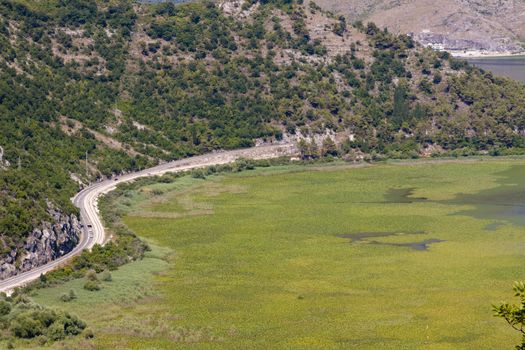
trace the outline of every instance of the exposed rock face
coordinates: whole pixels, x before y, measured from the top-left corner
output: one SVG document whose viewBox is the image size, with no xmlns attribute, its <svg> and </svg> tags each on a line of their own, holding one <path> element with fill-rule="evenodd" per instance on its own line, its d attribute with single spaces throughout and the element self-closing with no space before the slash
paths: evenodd
<svg viewBox="0 0 525 350">
<path fill-rule="evenodd" d="M 6 254 L 0 258 L 0 280 L 17 274 L 45 264 L 68 253 L 78 244 L 81 231 L 80 223 L 75 215 L 65 215 L 56 209 L 50 208 L 49 211 L 54 223 L 44 222 L 40 227 L 33 230 L 27 237 L 23 247 Z"/>
<path fill-rule="evenodd" d="M 9 162 L 6 160 L 4 160 L 4 150 L 2 146 L 0 146 L 0 169 L 4 169 L 10 166 Z"/>
<path fill-rule="evenodd" d="M 436 48 L 454 52 L 455 51 L 473 51 L 508 52 L 519 52 L 523 50 L 523 48 L 507 39 L 501 38 L 497 40 L 489 39 L 475 39 L 471 40 L 467 39 L 456 39 L 447 34 L 427 32 L 423 32 L 415 35 L 415 39 L 424 45 L 432 46 Z"/>
<path fill-rule="evenodd" d="M 415 39 L 425 44 L 452 51 L 483 51 L 497 53 L 515 53 L 524 51 L 523 42 L 525 35 L 525 2 L 520 0 L 374 0 L 317 0 L 318 4 L 327 9 L 347 15 L 351 21 L 360 20 L 365 22 L 372 21 L 381 27 L 386 27 L 395 32 L 402 33 L 413 33 Z"/>
</svg>

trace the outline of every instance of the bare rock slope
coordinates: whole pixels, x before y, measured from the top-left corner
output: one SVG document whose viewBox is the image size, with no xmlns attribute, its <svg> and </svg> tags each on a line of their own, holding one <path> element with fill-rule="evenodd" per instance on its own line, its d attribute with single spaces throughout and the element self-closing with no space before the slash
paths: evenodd
<svg viewBox="0 0 525 350">
<path fill-rule="evenodd" d="M 492 53 L 514 53 L 523 51 L 523 45 L 525 38 L 525 1 L 518 0 L 362 0 L 319 0 L 318 4 L 329 10 L 347 15 L 353 20 L 373 21 L 380 26 L 386 27 L 395 32 L 406 33 L 412 33 L 420 42 L 459 53 L 466 51 L 478 51 Z"/>
</svg>

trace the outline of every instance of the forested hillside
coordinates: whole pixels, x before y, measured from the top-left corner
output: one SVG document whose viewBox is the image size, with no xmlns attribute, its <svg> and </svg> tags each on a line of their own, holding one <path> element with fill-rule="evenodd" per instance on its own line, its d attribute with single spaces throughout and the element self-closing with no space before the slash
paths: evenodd
<svg viewBox="0 0 525 350">
<path fill-rule="evenodd" d="M 246 147 L 262 141 L 299 140 L 305 157 L 336 155 L 358 158 L 368 156 L 414 157 L 455 152 L 459 154 L 521 152 L 525 125 L 525 88 L 518 83 L 495 77 L 449 57 L 418 46 L 409 37 L 393 35 L 371 24 L 353 27 L 343 19 L 324 13 L 315 3 L 287 0 L 199 2 L 179 5 L 164 3 L 152 5 L 123 0 L 0 0 L 0 234 L 5 254 L 21 246 L 29 232 L 51 218 L 51 208 L 59 208 L 66 213 L 74 213 L 70 199 L 83 183 L 96 178 L 213 150 Z"/>
</svg>

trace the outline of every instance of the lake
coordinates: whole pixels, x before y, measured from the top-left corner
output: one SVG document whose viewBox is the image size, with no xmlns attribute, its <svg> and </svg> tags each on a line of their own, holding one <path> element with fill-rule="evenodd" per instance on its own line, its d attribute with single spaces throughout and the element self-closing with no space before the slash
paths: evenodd
<svg viewBox="0 0 525 350">
<path fill-rule="evenodd" d="M 525 56 L 516 56 L 512 57 L 504 57 L 482 58 L 471 58 L 467 59 L 468 62 L 481 68 L 492 72 L 497 75 L 506 76 L 525 83 Z"/>
</svg>

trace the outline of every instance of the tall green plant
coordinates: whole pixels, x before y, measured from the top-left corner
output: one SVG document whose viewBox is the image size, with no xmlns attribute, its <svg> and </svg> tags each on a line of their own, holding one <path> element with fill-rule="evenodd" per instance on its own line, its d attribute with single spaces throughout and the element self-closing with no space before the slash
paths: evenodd
<svg viewBox="0 0 525 350">
<path fill-rule="evenodd" d="M 502 318 L 515 330 L 519 332 L 522 336 L 521 344 L 518 345 L 514 348 L 517 350 L 525 350 L 525 282 L 515 282 L 513 286 L 513 290 L 515 293 L 515 297 L 519 297 L 521 303 L 517 304 L 502 303 L 498 305 L 493 305 L 493 309 L 496 317 Z"/>
</svg>

